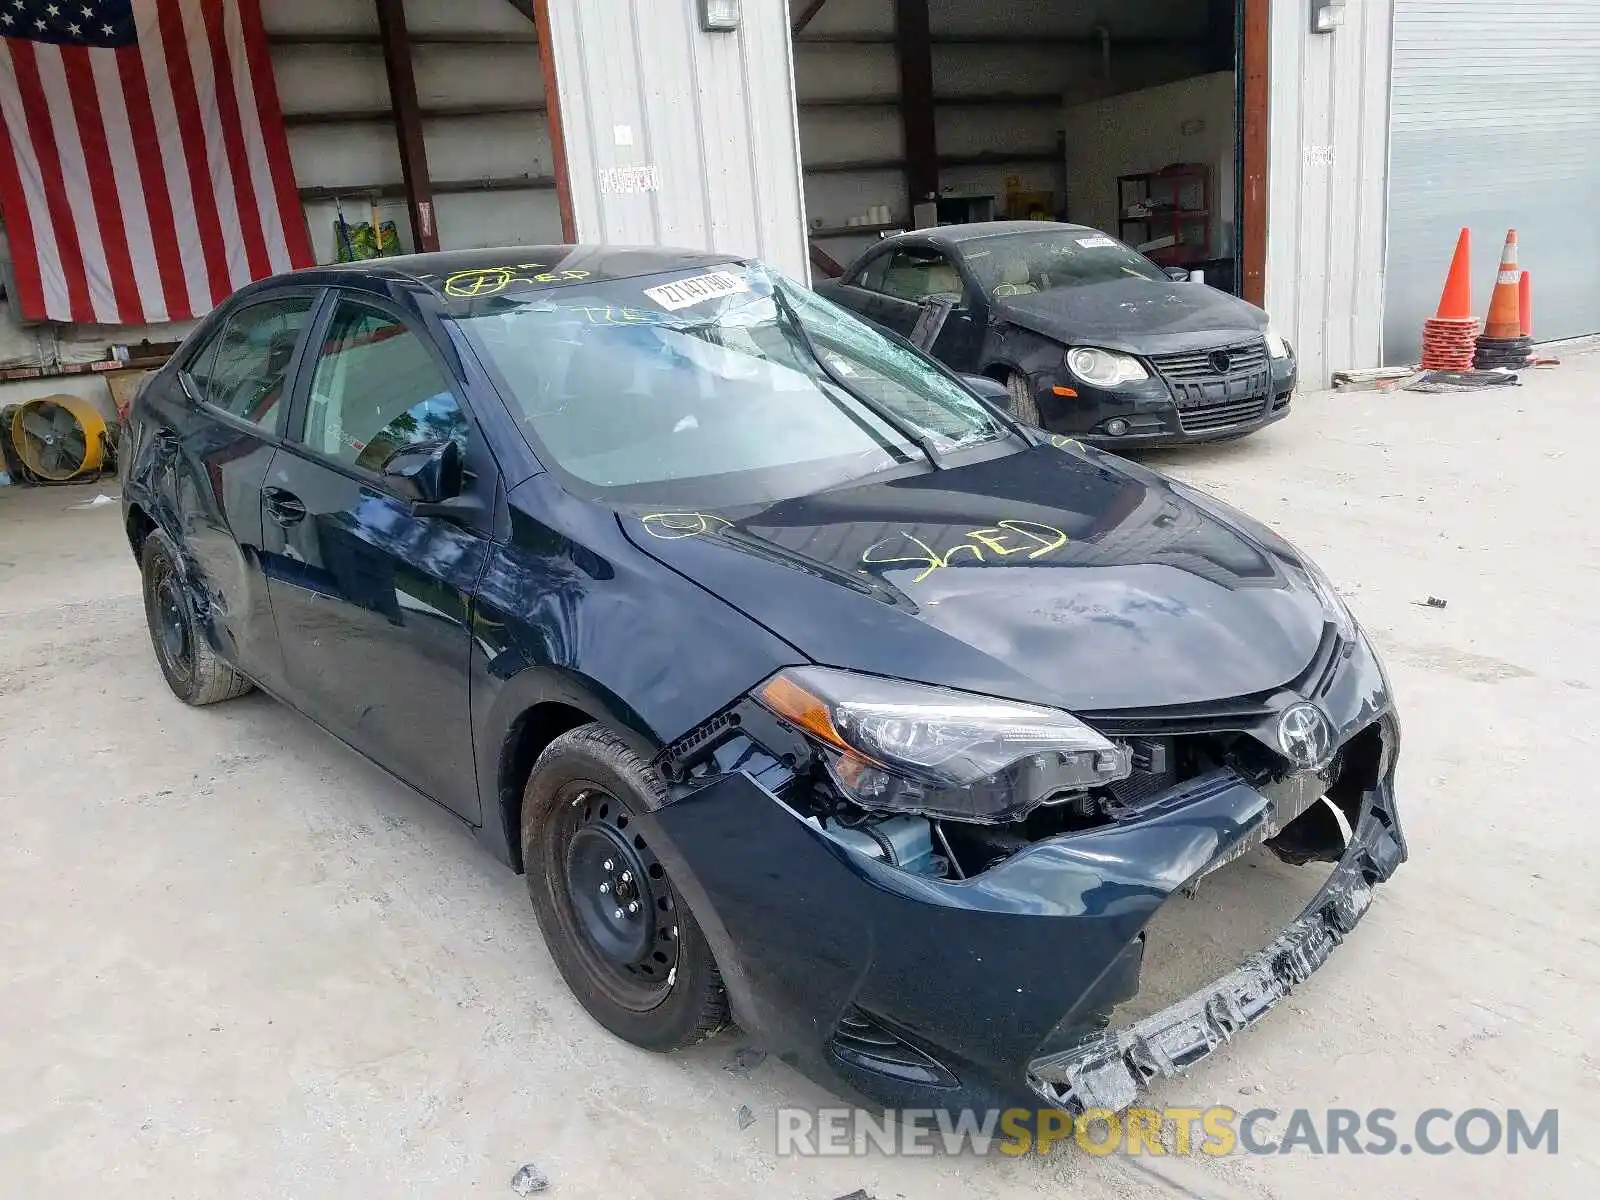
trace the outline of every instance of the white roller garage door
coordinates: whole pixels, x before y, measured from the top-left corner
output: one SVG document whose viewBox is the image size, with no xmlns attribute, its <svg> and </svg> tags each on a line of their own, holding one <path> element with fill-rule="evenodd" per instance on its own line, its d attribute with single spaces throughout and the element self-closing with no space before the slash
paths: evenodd
<svg viewBox="0 0 1600 1200">
<path fill-rule="evenodd" d="M 1522 264 L 1534 273 L 1536 333 L 1543 340 L 1600 332 L 1600 33 L 1600 0 L 1395 0 L 1389 229 L 1384 350 L 1388 363 L 1415 361 L 1423 322 L 1436 307 L 1459 226 L 1474 228 L 1474 301 L 1481 317 L 1506 229 L 1518 229 Z"/>
</svg>

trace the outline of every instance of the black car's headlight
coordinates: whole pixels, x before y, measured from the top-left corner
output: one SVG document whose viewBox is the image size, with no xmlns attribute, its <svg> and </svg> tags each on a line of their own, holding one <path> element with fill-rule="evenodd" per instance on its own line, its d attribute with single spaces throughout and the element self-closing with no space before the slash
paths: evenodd
<svg viewBox="0 0 1600 1200">
<path fill-rule="evenodd" d="M 1079 347 L 1068 351 L 1067 362 L 1073 374 L 1082 381 L 1100 388 L 1111 388 L 1127 383 L 1137 383 L 1148 379 L 1148 373 L 1138 359 L 1126 354 L 1097 348 Z"/>
<path fill-rule="evenodd" d="M 850 800 L 868 810 L 912 813 L 986 824 L 1013 823 L 1040 805 L 1128 777 L 1131 767 L 1129 750 L 1110 741 L 1069 714 L 1058 710 L 828 668 L 792 668 L 775 675 L 753 693 L 762 706 L 809 735 L 819 748 L 835 786 Z"/>
</svg>

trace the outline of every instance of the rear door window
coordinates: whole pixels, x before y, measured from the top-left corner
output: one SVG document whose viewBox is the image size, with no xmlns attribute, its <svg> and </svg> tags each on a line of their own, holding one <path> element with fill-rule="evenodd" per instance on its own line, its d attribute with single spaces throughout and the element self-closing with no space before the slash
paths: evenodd
<svg viewBox="0 0 1600 1200">
<path fill-rule="evenodd" d="M 314 296 L 302 295 L 250 304 L 234 313 L 193 358 L 187 371 L 203 403 L 275 434 L 281 431 L 287 396 L 287 381 L 296 351 L 315 304 Z"/>
</svg>

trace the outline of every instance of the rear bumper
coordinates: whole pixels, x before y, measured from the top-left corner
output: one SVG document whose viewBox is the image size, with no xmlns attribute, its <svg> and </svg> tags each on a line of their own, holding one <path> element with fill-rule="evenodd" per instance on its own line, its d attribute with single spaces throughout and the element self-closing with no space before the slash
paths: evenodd
<svg viewBox="0 0 1600 1200">
<path fill-rule="evenodd" d="M 1114 1028 L 1116 1010 L 1138 993 L 1146 929 L 1161 908 L 1201 876 L 1277 834 L 1304 804 L 1306 776 L 1259 789 L 1228 769 L 1180 784 L 1136 818 L 1034 844 L 973 879 L 955 882 L 906 873 L 845 848 L 747 774 L 730 774 L 684 794 L 648 818 L 660 858 L 712 943 L 740 1024 L 757 1042 L 814 1078 L 876 1106 L 952 1109 L 1017 1106 L 1126 1107 L 1148 1080 L 1184 1069 L 1251 1024 L 1318 966 L 1365 912 L 1375 888 L 1406 858 L 1391 785 L 1397 733 L 1375 662 L 1367 658 L 1334 715 L 1343 743 L 1372 728 L 1384 744 L 1383 767 L 1361 796 L 1355 834 L 1320 893 L 1269 945 L 1183 1001 L 1121 1030 Z"/>
</svg>

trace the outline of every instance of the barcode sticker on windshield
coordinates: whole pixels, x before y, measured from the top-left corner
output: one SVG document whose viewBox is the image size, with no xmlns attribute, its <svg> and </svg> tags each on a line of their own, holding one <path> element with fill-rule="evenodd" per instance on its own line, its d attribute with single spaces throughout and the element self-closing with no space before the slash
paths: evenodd
<svg viewBox="0 0 1600 1200">
<path fill-rule="evenodd" d="M 1083 248 L 1117 248 L 1118 244 L 1114 239 L 1103 235 L 1095 236 L 1077 239 L 1076 244 Z"/>
<path fill-rule="evenodd" d="M 665 310 L 674 311 L 709 301 L 749 291 L 749 285 L 743 278 L 728 272 L 713 272 L 643 290 L 644 294 Z"/>
</svg>

